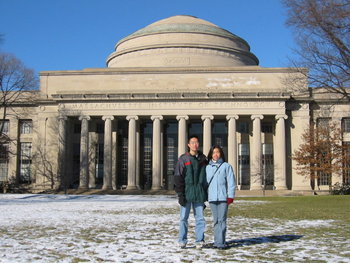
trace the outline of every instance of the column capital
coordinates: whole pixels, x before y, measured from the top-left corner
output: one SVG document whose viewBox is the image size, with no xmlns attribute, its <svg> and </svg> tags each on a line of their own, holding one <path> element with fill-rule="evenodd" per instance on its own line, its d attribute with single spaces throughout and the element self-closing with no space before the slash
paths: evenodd
<svg viewBox="0 0 350 263">
<path fill-rule="evenodd" d="M 114 116 L 112 115 L 104 115 L 106 116 L 102 116 L 102 120 L 104 120 L 104 121 L 108 119 L 113 120 L 114 120 Z"/>
<path fill-rule="evenodd" d="M 126 120 L 130 121 L 131 119 L 138 120 L 138 116 L 134 115 L 128 115 L 127 117 L 126 115 Z"/>
<path fill-rule="evenodd" d="M 91 119 L 90 116 L 86 115 L 81 115 L 80 117 L 79 115 L 79 120 L 84 120 L 82 119 L 90 120 Z"/>
<path fill-rule="evenodd" d="M 183 119 L 188 120 L 189 118 L 189 116 L 187 115 L 180 115 L 176 116 L 176 118 L 179 122 L 180 119 Z"/>
<path fill-rule="evenodd" d="M 64 121 L 68 119 L 67 116 L 61 115 L 59 117 L 58 115 L 58 120 L 64 120 Z"/>
<path fill-rule="evenodd" d="M 235 120 L 239 119 L 239 116 L 237 115 L 227 115 L 226 118 L 226 120 L 235 119 Z"/>
<path fill-rule="evenodd" d="M 204 122 L 205 119 L 208 119 L 213 120 L 214 118 L 214 116 L 212 115 L 202 115 L 201 118 Z"/>
<path fill-rule="evenodd" d="M 163 116 L 161 115 L 153 115 L 152 117 L 151 115 L 151 120 L 154 121 L 156 119 L 163 120 Z"/>
<path fill-rule="evenodd" d="M 277 114 L 275 117 L 276 120 L 283 118 L 283 119 L 287 119 L 289 117 L 285 114 Z"/>
<path fill-rule="evenodd" d="M 251 119 L 253 120 L 258 118 L 259 119 L 261 120 L 265 117 L 262 115 L 251 115 Z"/>
</svg>

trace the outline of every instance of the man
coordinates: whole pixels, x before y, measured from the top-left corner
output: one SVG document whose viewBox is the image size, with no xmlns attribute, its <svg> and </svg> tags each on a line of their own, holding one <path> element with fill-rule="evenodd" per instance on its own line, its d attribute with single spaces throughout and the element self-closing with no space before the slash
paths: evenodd
<svg viewBox="0 0 350 263">
<path fill-rule="evenodd" d="M 193 135 L 188 138 L 188 145 L 189 151 L 181 155 L 176 165 L 174 174 L 175 190 L 178 196 L 178 201 L 181 206 L 180 211 L 179 240 L 178 241 L 180 247 L 185 249 L 187 242 L 188 224 L 188 220 L 191 208 L 192 206 L 196 224 L 195 230 L 196 236 L 196 248 L 202 248 L 204 245 L 204 239 L 205 221 L 203 213 L 204 209 L 204 203 L 207 199 L 207 186 L 205 169 L 207 164 L 206 157 L 199 150 L 199 141 L 198 137 Z"/>
</svg>

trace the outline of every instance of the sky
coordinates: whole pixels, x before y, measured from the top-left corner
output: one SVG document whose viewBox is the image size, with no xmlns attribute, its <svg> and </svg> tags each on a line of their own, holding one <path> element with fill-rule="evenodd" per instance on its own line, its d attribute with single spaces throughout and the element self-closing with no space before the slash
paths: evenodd
<svg viewBox="0 0 350 263">
<path fill-rule="evenodd" d="M 295 46 L 292 30 L 285 25 L 286 11 L 279 0 L 165 0 L 4 0 L 0 0 L 0 33 L 3 39 L 0 45 L 0 52 L 12 53 L 24 63 L 27 67 L 35 70 L 35 72 L 55 70 L 81 70 L 85 68 L 106 68 L 106 58 L 114 51 L 115 45 L 119 40 L 152 23 L 165 18 L 176 15 L 191 15 L 211 22 L 243 38 L 250 44 L 251 50 L 259 59 L 261 67 L 285 67 L 289 65 L 288 60 L 293 54 L 292 50 Z"/>
</svg>

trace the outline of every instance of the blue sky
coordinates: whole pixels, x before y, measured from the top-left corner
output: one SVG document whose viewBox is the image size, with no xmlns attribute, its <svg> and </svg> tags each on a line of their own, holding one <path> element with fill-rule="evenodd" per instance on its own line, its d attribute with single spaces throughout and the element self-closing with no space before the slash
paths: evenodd
<svg viewBox="0 0 350 263">
<path fill-rule="evenodd" d="M 113 52 L 116 42 L 141 28 L 161 19 L 176 15 L 192 15 L 211 22 L 245 39 L 251 45 L 251 51 L 259 58 L 261 67 L 283 67 L 288 66 L 288 56 L 292 56 L 292 49 L 295 45 L 291 29 L 285 26 L 286 11 L 278 0 L 165 0 L 7 0 L 0 0 L 0 34 L 4 35 L 4 40 L 0 45 L 0 52 L 11 52 L 24 62 L 26 66 L 33 69 L 37 72 L 49 70 L 80 70 L 86 68 L 101 68 L 106 67 L 105 61 L 108 55 Z"/>
</svg>

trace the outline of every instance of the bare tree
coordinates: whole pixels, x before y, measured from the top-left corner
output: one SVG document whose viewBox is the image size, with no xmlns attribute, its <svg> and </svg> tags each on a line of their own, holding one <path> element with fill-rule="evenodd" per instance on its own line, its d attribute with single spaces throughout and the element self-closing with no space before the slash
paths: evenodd
<svg viewBox="0 0 350 263">
<path fill-rule="evenodd" d="M 25 103 L 31 103 L 36 94 L 32 91 L 37 89 L 38 85 L 38 79 L 32 70 L 25 67 L 22 62 L 13 55 L 5 53 L 0 53 L 0 164 L 8 164 L 9 158 L 11 154 L 16 154 L 16 152 L 10 150 L 16 148 L 9 145 L 14 144 L 17 142 L 10 137 L 8 133 L 9 122 L 5 120 L 11 115 L 17 115 L 15 106 Z M 10 182 L 16 182 L 15 177 L 11 176 L 10 178 L 2 177 L 0 184 L 4 186 Z"/>
<path fill-rule="evenodd" d="M 328 92 L 337 94 L 340 98 L 350 102 L 350 4 L 350 0 L 281 0 L 288 11 L 288 17 L 286 24 L 294 29 L 298 46 L 298 48 L 294 50 L 297 55 L 298 59 L 291 62 L 297 67 L 309 68 L 308 76 L 310 87 L 323 88 Z M 306 76 L 307 72 L 304 69 L 300 71 Z"/>
<path fill-rule="evenodd" d="M 37 77 L 34 73 L 34 71 L 25 67 L 22 62 L 13 55 L 5 53 L 0 53 L 0 111 L 1 113 L 0 120 L 4 120 L 6 119 L 9 113 L 9 109 L 12 109 L 14 105 L 20 102 L 29 102 L 33 97 L 33 92 L 31 91 L 38 89 L 38 81 Z M 7 136 L 4 136 L 3 130 L 4 128 L 4 122 L 2 121 L 0 124 L 0 143 L 8 140 Z"/>
</svg>

